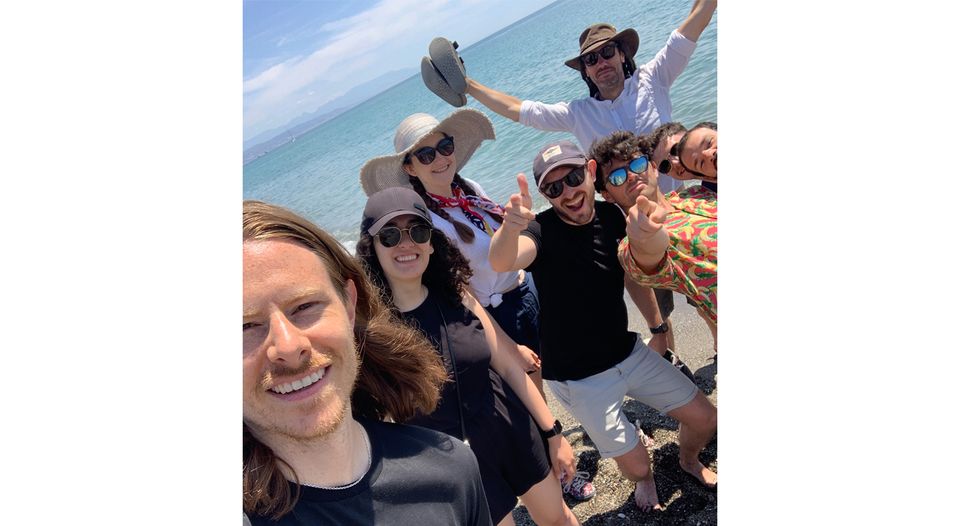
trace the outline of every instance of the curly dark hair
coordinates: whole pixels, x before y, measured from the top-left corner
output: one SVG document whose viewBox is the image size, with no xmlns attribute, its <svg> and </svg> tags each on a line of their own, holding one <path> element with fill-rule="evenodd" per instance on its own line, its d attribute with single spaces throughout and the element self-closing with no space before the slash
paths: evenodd
<svg viewBox="0 0 960 526">
<path fill-rule="evenodd" d="M 420 281 L 430 290 L 454 304 L 462 303 L 462 294 L 467 288 L 469 280 L 473 273 L 466 258 L 442 231 L 431 225 L 432 233 L 430 243 L 434 250 L 427 267 Z M 393 309 L 395 314 L 399 315 L 393 303 L 391 288 L 373 247 L 374 237 L 364 229 L 357 244 L 356 253 L 371 281 L 379 288 L 382 300 Z M 418 221 L 425 224 L 425 221 Z"/>
<path fill-rule="evenodd" d="M 661 125 L 654 130 L 651 135 L 651 141 L 655 148 L 665 137 L 669 137 L 677 133 L 683 132 L 687 131 L 686 127 L 680 122 L 671 122 Z"/>
<path fill-rule="evenodd" d="M 591 147 L 588 157 L 596 161 L 596 175 L 594 183 L 597 192 L 603 192 L 606 180 L 602 166 L 616 160 L 623 161 L 630 161 L 639 154 L 651 158 L 653 151 L 653 145 L 651 136 L 636 136 L 632 132 L 620 130 L 595 141 Z"/>
</svg>

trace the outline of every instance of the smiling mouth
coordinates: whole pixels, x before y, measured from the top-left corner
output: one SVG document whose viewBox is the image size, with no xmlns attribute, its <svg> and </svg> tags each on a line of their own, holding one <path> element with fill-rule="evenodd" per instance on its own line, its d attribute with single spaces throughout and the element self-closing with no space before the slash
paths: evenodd
<svg viewBox="0 0 960 526">
<path fill-rule="evenodd" d="M 394 260 L 399 263 L 405 263 L 409 262 L 414 261 L 419 258 L 419 254 L 410 254 L 406 255 L 400 255 L 395 257 Z"/>
<path fill-rule="evenodd" d="M 286 394 L 298 391 L 304 389 L 317 382 L 324 377 L 327 368 L 326 367 L 302 378 L 289 383 L 281 384 L 268 389 L 271 391 L 280 394 Z"/>
<path fill-rule="evenodd" d="M 585 196 L 582 192 L 578 197 L 570 201 L 563 203 L 564 207 L 574 211 L 578 211 L 583 205 L 585 201 Z"/>
</svg>

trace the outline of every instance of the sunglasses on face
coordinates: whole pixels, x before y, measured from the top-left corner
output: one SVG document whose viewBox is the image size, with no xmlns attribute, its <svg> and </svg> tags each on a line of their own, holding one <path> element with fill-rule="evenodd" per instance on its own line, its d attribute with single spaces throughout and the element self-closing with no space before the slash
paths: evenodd
<svg viewBox="0 0 960 526">
<path fill-rule="evenodd" d="M 403 233 L 407 232 L 410 238 L 414 243 L 421 244 L 428 242 L 431 238 L 432 234 L 432 229 L 429 225 L 423 224 L 417 224 L 403 230 L 397 227 L 390 226 L 382 228 L 376 235 L 379 239 L 380 244 L 386 248 L 391 248 L 397 246 L 401 241 Z"/>
<path fill-rule="evenodd" d="M 605 45 L 598 51 L 592 51 L 585 54 L 580 57 L 583 62 L 586 66 L 594 66 L 598 61 L 598 55 L 604 59 L 607 60 L 611 59 L 615 54 L 618 48 L 617 43 L 613 42 Z"/>
<path fill-rule="evenodd" d="M 664 159 L 659 163 L 658 168 L 659 173 L 668 174 L 672 171 L 672 164 L 670 159 Z M 679 141 L 672 145 L 668 153 L 670 157 L 674 158 L 678 158 L 678 151 Z"/>
<path fill-rule="evenodd" d="M 615 187 L 623 185 L 626 181 L 628 177 L 627 170 L 636 174 L 640 174 L 646 171 L 649 163 L 647 158 L 643 156 L 631 160 L 627 167 L 622 167 L 612 171 L 607 178 L 607 183 Z"/>
<path fill-rule="evenodd" d="M 549 198 L 554 199 L 562 195 L 564 188 L 564 184 L 569 187 L 573 188 L 582 184 L 585 178 L 584 168 L 580 167 L 570 171 L 566 176 L 558 180 L 546 184 L 541 187 L 541 191 Z"/>
<path fill-rule="evenodd" d="M 435 147 L 426 146 L 417 150 L 412 153 L 419 161 L 422 165 L 429 165 L 435 160 L 437 152 L 445 156 L 451 155 L 455 149 L 453 137 L 446 136 L 439 141 Z"/>
</svg>

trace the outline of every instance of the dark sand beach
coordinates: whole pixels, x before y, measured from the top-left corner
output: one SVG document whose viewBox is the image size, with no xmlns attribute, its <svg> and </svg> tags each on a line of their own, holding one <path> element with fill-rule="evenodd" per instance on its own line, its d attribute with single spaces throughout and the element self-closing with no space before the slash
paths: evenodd
<svg viewBox="0 0 960 526">
<path fill-rule="evenodd" d="M 705 526 L 717 524 L 717 492 L 703 487 L 678 467 L 677 422 L 630 399 L 625 403 L 625 412 L 656 442 L 651 449 L 658 495 L 665 508 L 663 512 L 641 513 L 633 502 L 634 483 L 622 478 L 613 459 L 601 459 L 578 423 L 554 400 L 550 391 L 546 389 L 548 405 L 563 425 L 564 433 L 578 457 L 578 470 L 588 472 L 596 490 L 595 498 L 581 503 L 566 496 L 567 503 L 583 525 L 678 525 Z M 713 359 L 713 343 L 711 334 L 705 323 L 681 295 L 675 294 L 675 309 L 672 315 L 678 354 L 696 375 L 698 387 L 717 405 L 717 367 Z M 651 335 L 632 301 L 626 297 L 630 320 L 630 329 L 639 333 L 646 341 Z M 701 462 L 717 471 L 717 440 L 713 439 L 701 455 Z M 535 524 L 521 503 L 514 512 L 516 523 L 521 526 Z"/>
</svg>

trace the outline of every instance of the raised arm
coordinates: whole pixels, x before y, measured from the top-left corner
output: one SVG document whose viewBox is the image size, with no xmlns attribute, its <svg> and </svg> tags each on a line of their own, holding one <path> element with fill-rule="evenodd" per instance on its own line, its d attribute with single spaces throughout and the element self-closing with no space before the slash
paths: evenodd
<svg viewBox="0 0 960 526">
<path fill-rule="evenodd" d="M 491 368 L 501 376 L 518 396 L 541 431 L 548 431 L 554 426 L 555 418 L 538 390 L 521 365 L 519 347 L 502 329 L 472 295 L 465 293 L 463 303 L 480 321 L 484 329 L 484 334 L 491 351 Z M 562 480 L 565 473 L 568 480 L 572 480 L 576 471 L 574 454 L 564 435 L 560 434 L 548 439 L 549 452 L 553 471 L 558 480 Z"/>
<path fill-rule="evenodd" d="M 515 97 L 485 86 L 476 81 L 471 78 L 467 78 L 467 86 L 466 93 L 474 98 L 489 109 L 499 114 L 516 122 L 519 122 L 520 112 L 521 100 Z"/>
<path fill-rule="evenodd" d="M 532 202 L 525 176 L 521 173 L 517 175 L 519 193 L 513 194 L 504 209 L 504 219 L 502 225 L 495 233 L 491 240 L 489 252 L 489 261 L 494 271 L 501 272 L 524 269 L 533 262 L 537 254 L 536 246 L 531 239 L 520 234 L 536 216 L 531 212 Z"/>
<path fill-rule="evenodd" d="M 641 195 L 637 197 L 635 206 L 631 207 L 627 216 L 626 232 L 628 237 L 630 255 L 639 268 L 646 274 L 652 274 L 656 272 L 664 258 L 669 244 L 669 237 L 662 225 L 666 212 L 655 203 L 650 201 L 645 196 Z"/>
<path fill-rule="evenodd" d="M 695 0 L 689 16 L 679 25 L 678 30 L 683 36 L 692 41 L 696 42 L 703 31 L 709 23 L 717 7 L 717 0 Z"/>
</svg>

